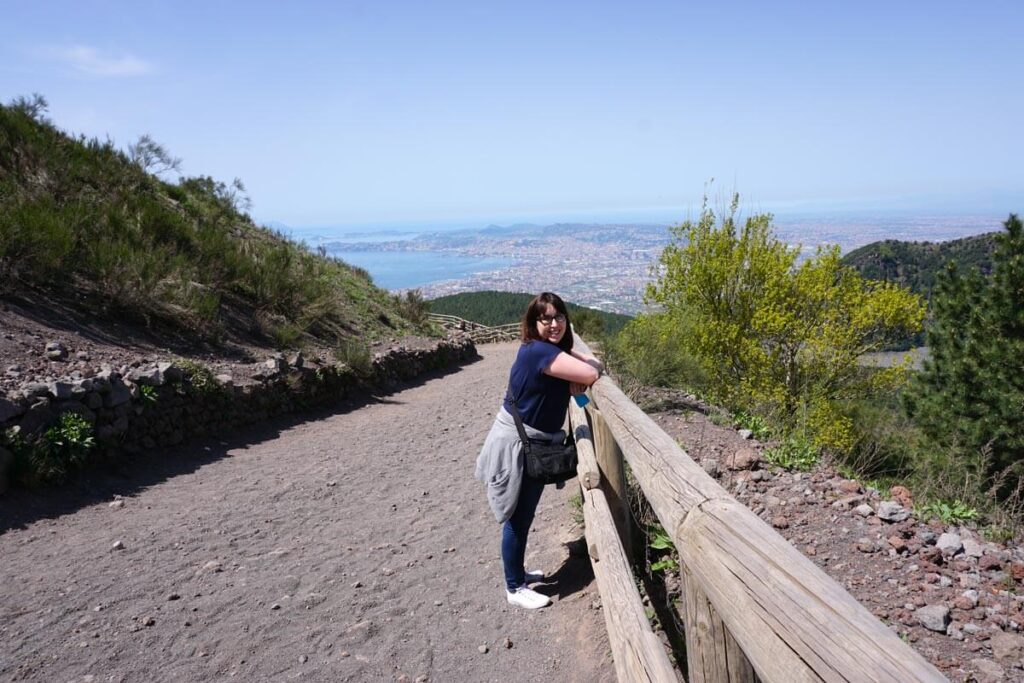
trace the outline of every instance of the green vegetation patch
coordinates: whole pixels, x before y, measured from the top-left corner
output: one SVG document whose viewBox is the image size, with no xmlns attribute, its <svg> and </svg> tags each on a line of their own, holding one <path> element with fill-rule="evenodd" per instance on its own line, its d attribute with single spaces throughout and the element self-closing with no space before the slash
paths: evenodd
<svg viewBox="0 0 1024 683">
<path fill-rule="evenodd" d="M 14 456 L 12 472 L 15 479 L 32 486 L 63 482 L 86 462 L 96 445 L 93 427 L 85 418 L 73 412 L 66 412 L 61 415 L 55 425 L 49 428 L 38 437 L 26 439 L 13 428 L 0 436 L 0 444 L 10 449 Z"/>
<path fill-rule="evenodd" d="M 963 270 L 977 269 L 984 274 L 992 273 L 992 254 L 995 247 L 996 232 L 974 236 L 943 242 L 915 242 L 888 240 L 872 243 L 851 251 L 842 258 L 842 264 L 854 268 L 866 279 L 891 282 L 929 299 L 939 276 L 951 261 Z"/>
</svg>

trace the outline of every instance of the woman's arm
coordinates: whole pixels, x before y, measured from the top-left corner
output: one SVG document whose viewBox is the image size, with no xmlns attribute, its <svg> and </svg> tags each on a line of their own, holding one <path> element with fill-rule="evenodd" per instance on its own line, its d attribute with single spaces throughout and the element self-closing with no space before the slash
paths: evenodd
<svg viewBox="0 0 1024 683">
<path fill-rule="evenodd" d="M 543 373 L 574 383 L 589 386 L 596 382 L 599 377 L 599 370 L 592 364 L 562 351 L 557 355 L 549 366 L 545 369 Z"/>
<path fill-rule="evenodd" d="M 591 365 L 598 370 L 599 374 L 605 370 L 602 362 L 594 356 L 582 353 L 573 349 L 570 354 L 576 358 Z"/>
</svg>

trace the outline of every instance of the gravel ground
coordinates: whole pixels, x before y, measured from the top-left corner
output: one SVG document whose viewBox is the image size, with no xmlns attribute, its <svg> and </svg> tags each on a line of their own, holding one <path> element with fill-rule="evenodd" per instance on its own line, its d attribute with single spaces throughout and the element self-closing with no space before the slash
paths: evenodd
<svg viewBox="0 0 1024 683">
<path fill-rule="evenodd" d="M 487 508 L 483 488 L 471 478 L 476 455 L 497 409 L 516 344 L 481 346 L 482 360 L 354 406 L 295 420 L 280 420 L 223 441 L 205 441 L 150 456 L 118 472 L 101 473 L 61 489 L 39 493 L 16 491 L 0 500 L 0 679 L 22 681 L 203 681 L 232 676 L 245 680 L 369 681 L 613 681 L 614 676 L 600 604 L 588 561 L 568 553 L 578 535 L 567 504 L 573 487 L 545 492 L 531 539 L 527 565 L 553 572 L 555 580 L 540 587 L 556 600 L 551 608 L 532 613 L 508 607 L 503 596 L 498 527 Z"/>
</svg>

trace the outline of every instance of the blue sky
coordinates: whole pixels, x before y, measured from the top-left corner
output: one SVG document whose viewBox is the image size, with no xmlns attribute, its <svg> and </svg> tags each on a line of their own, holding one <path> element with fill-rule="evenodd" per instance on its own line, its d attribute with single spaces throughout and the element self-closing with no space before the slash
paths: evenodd
<svg viewBox="0 0 1024 683">
<path fill-rule="evenodd" d="M 1024 2 L 695 3 L 673 2 L 190 2 L 51 2 L 5 2 L 0 30 L 0 100 L 39 91 L 50 101 L 50 117 L 64 129 L 127 144 L 146 132 L 184 160 L 184 172 L 245 181 L 258 219 L 302 226 L 453 220 L 499 222 L 538 216 L 657 216 L 697 204 L 709 177 L 720 191 L 738 190 L 751 203 L 771 209 L 900 208 L 1005 214 L 1024 210 L 1024 106 L 1024 51 L 1019 48 Z"/>
</svg>

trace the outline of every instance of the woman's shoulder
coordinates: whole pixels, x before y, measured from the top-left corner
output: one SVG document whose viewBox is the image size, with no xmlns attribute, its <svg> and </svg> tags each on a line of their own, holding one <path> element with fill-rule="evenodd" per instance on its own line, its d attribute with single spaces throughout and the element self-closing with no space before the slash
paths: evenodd
<svg viewBox="0 0 1024 683">
<path fill-rule="evenodd" d="M 544 340 L 527 340 L 522 343 L 518 353 L 520 357 L 524 356 L 547 357 L 552 357 L 561 352 L 561 349 L 556 345 Z"/>
</svg>

